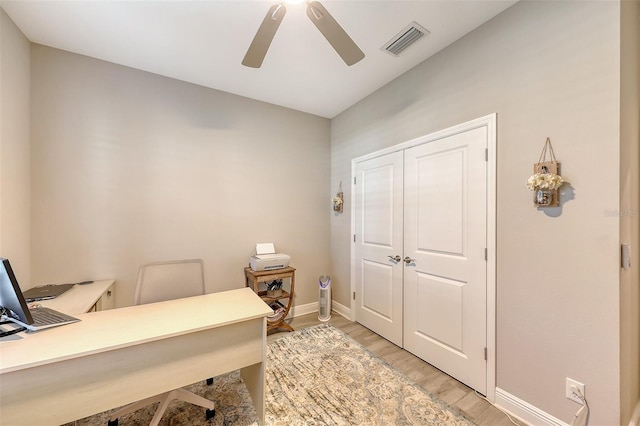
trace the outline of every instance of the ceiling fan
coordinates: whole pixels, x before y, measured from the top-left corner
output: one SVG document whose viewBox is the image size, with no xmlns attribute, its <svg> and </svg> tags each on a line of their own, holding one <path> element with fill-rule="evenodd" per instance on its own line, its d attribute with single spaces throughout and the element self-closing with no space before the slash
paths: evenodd
<svg viewBox="0 0 640 426">
<path fill-rule="evenodd" d="M 364 54 L 350 37 L 320 2 L 308 0 L 306 12 L 309 18 L 349 67 L 364 58 Z M 246 67 L 260 68 L 276 32 L 286 13 L 286 8 L 283 2 L 272 6 L 267 13 L 252 42 L 242 62 Z"/>
</svg>

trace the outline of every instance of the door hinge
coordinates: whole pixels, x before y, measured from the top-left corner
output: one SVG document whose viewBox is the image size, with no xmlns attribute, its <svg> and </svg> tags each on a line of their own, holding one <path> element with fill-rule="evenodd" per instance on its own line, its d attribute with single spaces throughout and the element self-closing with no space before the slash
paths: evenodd
<svg viewBox="0 0 640 426">
<path fill-rule="evenodd" d="M 353 182 L 355 186 L 356 184 L 356 178 L 354 175 Z"/>
<path fill-rule="evenodd" d="M 356 293 L 354 290 L 353 295 L 353 300 L 357 299 L 356 298 Z"/>
<path fill-rule="evenodd" d="M 485 148 L 485 154 L 484 152 L 485 160 L 486 161 L 488 161 L 488 148 Z"/>
<path fill-rule="evenodd" d="M 486 361 L 488 357 L 487 353 L 487 349 L 485 346 L 484 351 L 484 360 Z"/>
<path fill-rule="evenodd" d="M 353 241 L 355 244 L 356 240 L 356 234 L 353 234 Z"/>
<path fill-rule="evenodd" d="M 486 247 L 484 250 L 484 260 L 487 261 L 488 259 L 488 250 Z"/>
</svg>

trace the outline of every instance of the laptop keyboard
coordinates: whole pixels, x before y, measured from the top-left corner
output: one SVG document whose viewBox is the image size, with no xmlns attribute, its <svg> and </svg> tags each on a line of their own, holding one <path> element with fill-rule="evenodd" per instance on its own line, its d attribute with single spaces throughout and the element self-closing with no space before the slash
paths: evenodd
<svg viewBox="0 0 640 426">
<path fill-rule="evenodd" d="M 71 322 L 80 321 L 76 318 L 51 309 L 43 307 L 38 308 L 30 309 L 31 314 L 33 318 L 34 322 L 33 326 L 37 327 L 64 323 Z"/>
</svg>

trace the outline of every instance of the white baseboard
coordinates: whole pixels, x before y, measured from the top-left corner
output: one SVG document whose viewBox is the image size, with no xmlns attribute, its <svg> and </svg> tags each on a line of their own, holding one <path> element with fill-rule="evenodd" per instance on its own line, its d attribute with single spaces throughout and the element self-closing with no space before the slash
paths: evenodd
<svg viewBox="0 0 640 426">
<path fill-rule="evenodd" d="M 509 414 L 530 425 L 551 426 L 569 426 L 568 424 L 552 416 L 527 402 L 520 399 L 501 389 L 496 387 L 495 392 L 495 405 L 509 413 Z"/>
<path fill-rule="evenodd" d="M 318 303 L 316 302 L 306 304 L 302 305 L 293 305 L 288 313 L 287 318 L 292 318 L 316 312 L 318 312 Z"/>
<path fill-rule="evenodd" d="M 351 320 L 351 308 L 334 301 L 332 301 L 332 311 L 350 320 Z"/>
<path fill-rule="evenodd" d="M 318 302 L 307 303 L 309 304 L 300 305 L 296 305 L 292 306 L 286 318 L 292 318 L 313 313 L 318 312 Z M 343 305 L 332 300 L 332 311 L 350 320 L 351 309 Z"/>
</svg>

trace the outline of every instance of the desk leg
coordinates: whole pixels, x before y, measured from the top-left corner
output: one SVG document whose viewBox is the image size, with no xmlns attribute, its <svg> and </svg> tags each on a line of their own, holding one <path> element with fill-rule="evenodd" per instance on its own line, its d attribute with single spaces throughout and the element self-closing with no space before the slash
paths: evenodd
<svg viewBox="0 0 640 426">
<path fill-rule="evenodd" d="M 266 381 L 265 377 L 266 371 L 266 346 L 267 342 L 266 337 L 266 318 L 263 318 L 263 323 L 262 327 L 263 331 L 262 342 L 262 362 L 245 367 L 241 369 L 241 376 L 251 396 L 258 418 L 258 422 L 259 426 L 265 425 L 265 397 Z"/>
<path fill-rule="evenodd" d="M 265 396 L 264 363 L 260 363 L 241 369 L 241 376 L 250 394 L 254 404 L 258 418 L 258 424 L 261 426 L 265 425 Z"/>
</svg>

